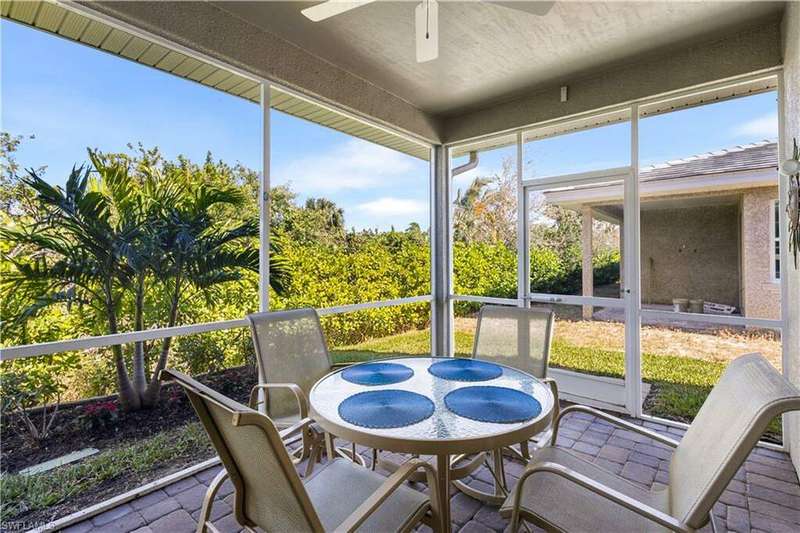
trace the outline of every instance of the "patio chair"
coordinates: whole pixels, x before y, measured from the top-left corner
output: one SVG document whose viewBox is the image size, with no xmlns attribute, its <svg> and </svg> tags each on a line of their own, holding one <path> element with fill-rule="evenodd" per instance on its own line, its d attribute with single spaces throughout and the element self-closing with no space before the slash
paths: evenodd
<svg viewBox="0 0 800 533">
<path fill-rule="evenodd" d="M 585 406 L 572 406 L 563 410 L 556 421 L 550 446 L 538 451 L 524 472 L 514 490 L 501 507 L 500 514 L 511 519 L 511 531 L 516 531 L 522 519 L 547 529 L 572 532 L 589 531 L 695 531 L 711 521 L 712 529 L 718 531 L 712 512 L 713 506 L 745 460 L 771 421 L 786 412 L 800 410 L 800 391 L 786 379 L 760 354 L 750 354 L 738 358 L 730 363 L 709 395 L 680 443 L 647 429 Z M 555 445 L 559 422 L 572 411 L 583 411 L 623 428 L 646 436 L 659 443 L 674 448 L 669 467 L 669 483 L 666 487 L 647 490 L 605 470 Z"/>
<path fill-rule="evenodd" d="M 252 390 L 250 407 L 261 411 L 269 416 L 279 428 L 285 428 L 308 416 L 308 394 L 315 383 L 337 366 L 332 363 L 317 312 L 313 309 L 308 308 L 286 311 L 257 313 L 248 315 L 259 372 L 259 384 Z M 293 456 L 296 463 L 308 458 L 305 476 L 310 475 L 325 448 L 329 461 L 336 455 L 346 456 L 364 466 L 364 459 L 356 453 L 354 444 L 350 450 L 336 448 L 333 436 L 326 433 L 319 425 L 314 423 L 306 435 L 307 445 L 295 449 Z M 296 435 L 285 443 L 290 446 L 296 443 L 300 437 Z"/>
<path fill-rule="evenodd" d="M 424 518 L 432 524 L 438 524 L 437 496 L 434 469 L 420 460 L 411 460 L 387 479 L 344 458 L 328 462 L 311 477 L 302 482 L 282 441 L 289 435 L 308 431 L 312 421 L 307 417 L 281 432 L 267 416 L 232 400 L 177 371 L 166 369 L 161 374 L 160 379 L 173 379 L 185 390 L 224 467 L 207 488 L 196 532 L 218 531 L 209 520 L 213 503 L 220 486 L 229 478 L 235 490 L 233 504 L 234 518 L 248 532 L 257 527 L 264 531 L 409 531 Z M 426 472 L 431 490 L 430 497 L 403 484 L 419 468 Z"/>
<path fill-rule="evenodd" d="M 555 400 L 553 420 L 558 416 L 558 391 L 556 381 L 547 377 L 554 323 L 554 313 L 551 309 L 485 305 L 480 309 L 473 347 L 473 358 L 503 364 L 535 376 L 550 386 Z M 521 445 L 524 458 L 529 459 L 527 442 Z M 546 441 L 549 436 L 549 432 L 538 436 L 536 440 Z"/>
<path fill-rule="evenodd" d="M 547 377 L 548 363 L 550 352 L 554 322 L 554 312 L 549 309 L 486 305 L 480 309 L 473 347 L 473 358 L 503 364 L 522 371 L 539 378 L 550 386 L 554 396 L 553 421 L 558 415 L 559 409 L 557 385 L 555 381 Z M 502 454 L 505 452 L 524 462 L 530 459 L 529 443 L 526 441 L 519 444 L 520 450 L 510 448 L 492 451 L 492 469 L 495 485 L 495 494 L 491 495 L 475 489 L 459 481 L 454 482 L 462 490 L 475 497 L 498 505 L 504 501 L 507 496 Z M 473 470 L 483 462 L 485 455 L 475 457 L 467 464 L 457 469 L 461 474 Z M 552 431 L 552 426 L 534 438 L 539 442 L 546 442 Z M 454 464 L 463 461 L 464 457 L 455 457 Z"/>
</svg>

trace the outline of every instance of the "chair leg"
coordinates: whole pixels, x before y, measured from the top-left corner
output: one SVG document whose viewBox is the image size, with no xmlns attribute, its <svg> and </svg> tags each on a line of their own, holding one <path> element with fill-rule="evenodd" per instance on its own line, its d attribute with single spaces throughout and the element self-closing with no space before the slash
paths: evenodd
<svg viewBox="0 0 800 533">
<path fill-rule="evenodd" d="M 217 493 L 228 476 L 227 471 L 223 468 L 215 477 L 211 482 L 205 494 L 197 524 L 197 533 L 205 533 L 208 528 L 215 532 L 216 529 L 209 521 L 212 506 Z"/>
<path fill-rule="evenodd" d="M 512 518 L 510 526 L 510 533 L 517 533 L 519 529 L 520 518 L 519 515 L 519 510 L 515 508 L 512 512 Z"/>
<path fill-rule="evenodd" d="M 527 442 L 527 440 L 520 443 L 520 448 L 521 454 L 526 461 L 528 461 L 531 459 L 528 440 Z"/>
<path fill-rule="evenodd" d="M 313 471 L 315 464 L 321 460 L 322 448 L 318 443 L 313 443 L 307 461 L 304 477 L 310 476 Z"/>
<path fill-rule="evenodd" d="M 332 462 L 334 459 L 334 449 L 333 436 L 329 433 L 325 431 L 324 437 L 325 441 L 326 453 L 328 462 Z"/>
<path fill-rule="evenodd" d="M 494 463 L 493 476 L 495 480 L 495 495 L 501 497 L 506 497 L 507 495 L 506 481 L 504 464 L 503 453 L 503 449 L 497 449 L 492 452 L 493 460 Z"/>
<path fill-rule="evenodd" d="M 378 458 L 378 450 L 374 448 L 373 447 L 372 451 L 371 470 L 374 471 L 376 470 Z"/>
</svg>

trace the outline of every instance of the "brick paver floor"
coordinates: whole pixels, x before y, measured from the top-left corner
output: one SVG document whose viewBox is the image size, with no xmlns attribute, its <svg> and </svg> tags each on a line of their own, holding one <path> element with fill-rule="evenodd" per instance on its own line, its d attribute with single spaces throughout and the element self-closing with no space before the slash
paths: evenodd
<svg viewBox="0 0 800 533">
<path fill-rule="evenodd" d="M 784 533 L 800 531 L 800 486 L 795 470 L 786 454 L 757 447 L 736 475 L 714 508 L 719 524 L 729 531 L 743 531 Z M 668 462 L 671 452 L 669 448 L 651 441 L 638 434 L 618 428 L 584 413 L 572 413 L 562 422 L 558 444 L 635 483 L 647 488 L 668 482 Z M 216 466 L 68 528 L 70 532 L 98 531 L 188 533 L 194 531 L 205 488 L 220 468 Z M 481 533 L 500 532 L 507 529 L 507 523 L 497 512 L 497 508 L 479 502 L 453 489 L 451 496 L 453 530 L 462 533 Z M 211 516 L 216 527 L 223 533 L 241 531 L 232 514 L 232 487 L 227 482 L 221 490 Z M 483 467 L 472 474 L 467 483 L 489 490 L 492 475 Z M 508 484 L 513 486 L 524 468 L 519 462 L 507 461 Z M 680 439 L 684 431 L 649 422 L 639 422 L 652 429 Z M 366 450 L 362 450 L 366 459 L 370 458 Z"/>
</svg>

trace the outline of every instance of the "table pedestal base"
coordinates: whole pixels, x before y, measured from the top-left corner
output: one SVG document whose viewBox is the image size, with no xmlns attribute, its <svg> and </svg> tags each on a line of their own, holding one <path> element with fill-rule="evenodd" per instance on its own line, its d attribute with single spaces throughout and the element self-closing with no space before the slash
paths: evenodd
<svg viewBox="0 0 800 533">
<path fill-rule="evenodd" d="M 451 533 L 450 503 L 450 454 L 436 455 L 437 486 L 439 498 L 440 530 L 443 533 Z"/>
<path fill-rule="evenodd" d="M 491 493 L 474 488 L 461 481 L 456 480 L 452 482 L 455 487 L 462 492 L 473 498 L 495 506 L 501 505 L 505 500 L 508 493 L 506 484 L 502 450 L 493 450 L 491 454 L 493 465 L 487 467 L 492 475 L 493 479 L 493 492 Z"/>
</svg>

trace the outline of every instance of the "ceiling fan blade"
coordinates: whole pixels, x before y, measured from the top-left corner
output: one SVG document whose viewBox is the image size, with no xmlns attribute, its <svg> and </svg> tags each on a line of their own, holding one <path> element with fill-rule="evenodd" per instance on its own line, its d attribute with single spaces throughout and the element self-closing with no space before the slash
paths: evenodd
<svg viewBox="0 0 800 533">
<path fill-rule="evenodd" d="M 377 0 L 328 0 L 324 2 L 301 10 L 301 13 L 314 22 L 318 22 L 334 16 L 373 2 Z"/>
<path fill-rule="evenodd" d="M 516 0 L 480 0 L 486 3 L 490 3 L 496 5 L 529 13 L 540 16 L 546 15 L 552 8 L 555 3 L 554 1 L 538 1 Z"/>
<path fill-rule="evenodd" d="M 425 62 L 433 60 L 438 57 L 438 0 L 424 0 L 415 8 L 416 44 L 416 52 L 417 62 Z"/>
</svg>

